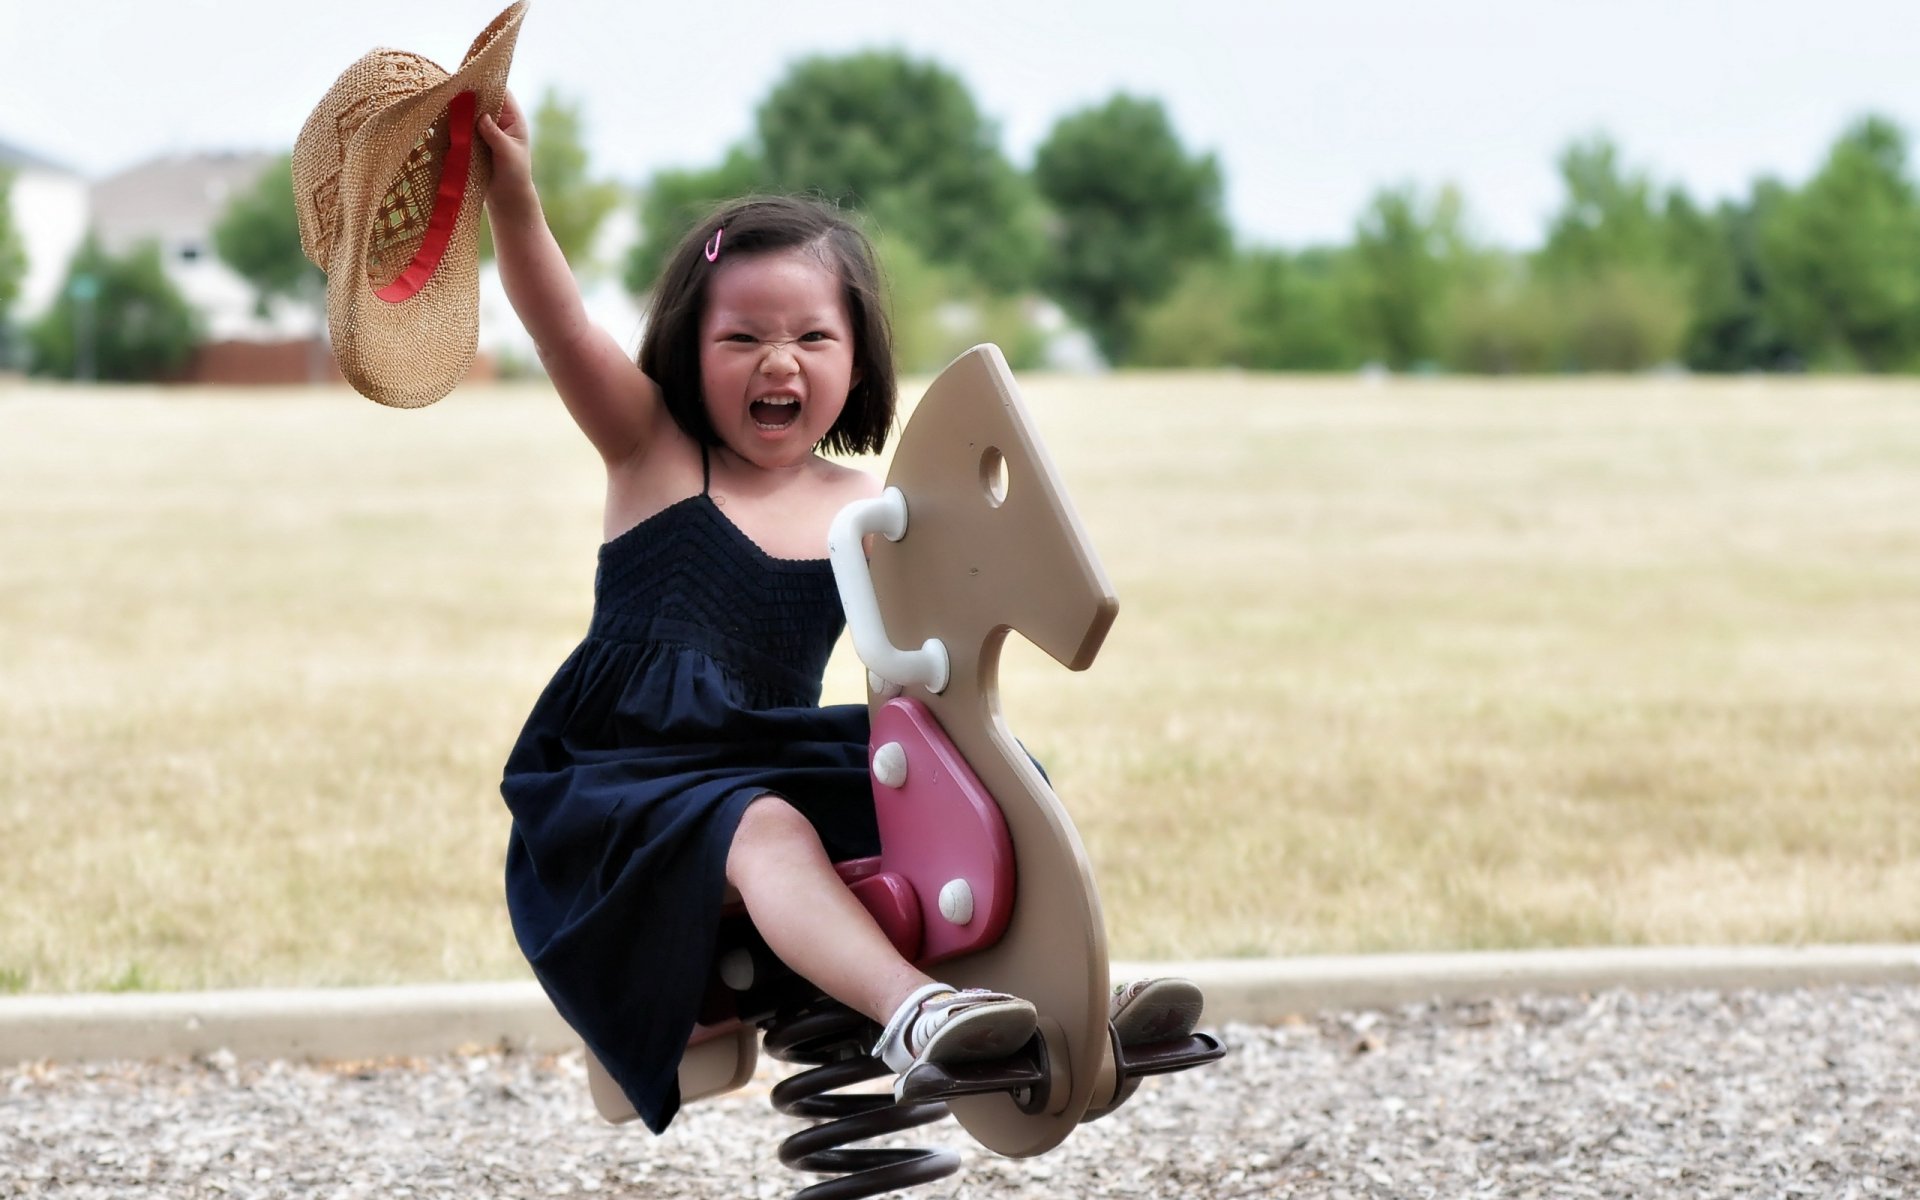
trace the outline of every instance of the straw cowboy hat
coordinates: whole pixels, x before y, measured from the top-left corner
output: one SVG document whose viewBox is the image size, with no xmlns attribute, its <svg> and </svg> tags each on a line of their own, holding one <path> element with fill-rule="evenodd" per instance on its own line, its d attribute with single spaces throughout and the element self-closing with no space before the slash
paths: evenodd
<svg viewBox="0 0 1920 1200">
<path fill-rule="evenodd" d="M 491 167 L 489 152 L 473 128 L 478 115 L 500 111 L 511 57 L 527 4 L 522 0 L 498 16 L 474 42 L 454 74 L 415 54 L 382 48 L 364 56 L 340 76 L 302 128 L 292 156 L 295 198 L 303 250 L 327 275 L 327 316 L 334 354 L 345 378 L 365 396 L 391 407 L 421 407 L 445 397 L 464 376 L 475 357 L 478 328 L 478 225 Z"/>
</svg>

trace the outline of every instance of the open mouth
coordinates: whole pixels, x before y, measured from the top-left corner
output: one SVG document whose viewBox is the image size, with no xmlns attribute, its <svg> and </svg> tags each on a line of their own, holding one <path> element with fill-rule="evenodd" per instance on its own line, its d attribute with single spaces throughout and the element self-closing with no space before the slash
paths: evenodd
<svg viewBox="0 0 1920 1200">
<path fill-rule="evenodd" d="M 764 430 L 775 431 L 784 429 L 796 422 L 800 411 L 799 400 L 789 397 L 774 397 L 752 401 L 749 411 L 756 426 Z"/>
</svg>

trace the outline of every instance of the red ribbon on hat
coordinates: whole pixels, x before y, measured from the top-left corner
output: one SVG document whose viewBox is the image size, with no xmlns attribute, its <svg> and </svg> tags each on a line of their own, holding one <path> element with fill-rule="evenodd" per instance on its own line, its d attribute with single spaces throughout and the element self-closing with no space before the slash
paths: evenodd
<svg viewBox="0 0 1920 1200">
<path fill-rule="evenodd" d="M 423 288 L 438 267 L 450 242 L 467 189 L 476 105 L 475 92 L 465 91 L 455 96 L 449 105 L 446 117 L 449 124 L 449 144 L 443 160 L 433 210 L 423 242 L 409 266 L 390 283 L 373 293 L 383 301 L 398 303 L 411 298 Z"/>
</svg>

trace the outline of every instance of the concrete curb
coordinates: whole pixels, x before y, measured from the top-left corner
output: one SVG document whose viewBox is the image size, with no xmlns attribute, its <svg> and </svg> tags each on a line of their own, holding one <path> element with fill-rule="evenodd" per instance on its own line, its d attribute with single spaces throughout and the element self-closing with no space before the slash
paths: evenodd
<svg viewBox="0 0 1920 1200">
<path fill-rule="evenodd" d="M 533 982 L 505 982 L 364 988 L 0 997 L 0 1062 L 141 1059 L 199 1055 L 223 1049 L 243 1058 L 357 1059 L 431 1055 L 473 1046 L 509 1045 L 533 1053 L 570 1049 L 578 1042 Z M 1406 954 L 1112 964 L 1116 980 L 1151 974 L 1182 974 L 1200 983 L 1208 995 L 1206 1022 L 1274 1023 L 1292 1014 L 1528 993 L 1581 993 L 1610 989 L 1770 989 L 1843 984 L 1920 984 L 1920 944 L 1788 948 L 1623 948 L 1442 954 Z"/>
</svg>

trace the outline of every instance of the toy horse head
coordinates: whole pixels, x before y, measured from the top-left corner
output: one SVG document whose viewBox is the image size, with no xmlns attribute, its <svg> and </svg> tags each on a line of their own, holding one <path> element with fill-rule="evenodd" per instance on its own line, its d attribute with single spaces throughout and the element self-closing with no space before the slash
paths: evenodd
<svg viewBox="0 0 1920 1200">
<path fill-rule="evenodd" d="M 1017 631 L 1071 670 L 1089 666 L 1119 610 L 1116 597 L 1015 388 L 1013 377 L 996 346 L 982 345 L 960 356 L 931 384 L 901 436 L 887 481 L 907 494 L 913 539 L 873 546 L 871 568 L 888 630 L 897 637 L 937 636 L 949 649 L 955 682 L 996 704 L 998 651 L 1008 629 Z"/>
</svg>

